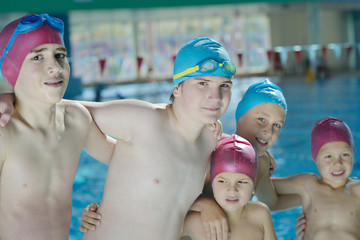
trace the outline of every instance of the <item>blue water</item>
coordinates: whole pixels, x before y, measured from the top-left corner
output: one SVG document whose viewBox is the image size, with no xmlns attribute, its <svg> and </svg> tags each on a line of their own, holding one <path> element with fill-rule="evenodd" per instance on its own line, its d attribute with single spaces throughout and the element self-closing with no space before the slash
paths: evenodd
<svg viewBox="0 0 360 240">
<path fill-rule="evenodd" d="M 277 161 L 278 165 L 274 176 L 286 176 L 303 172 L 311 172 L 318 173 L 315 164 L 310 156 L 310 132 L 316 121 L 327 116 L 331 116 L 343 119 L 351 127 L 356 147 L 360 145 L 360 75 L 358 76 L 343 76 L 317 82 L 313 84 L 308 84 L 303 80 L 271 78 L 270 80 L 276 83 L 282 88 L 288 104 L 288 110 L 286 122 L 277 141 L 271 149 Z M 73 214 L 69 239 L 74 240 L 81 239 L 82 233 L 78 230 L 82 210 L 91 202 L 100 202 L 102 195 L 107 170 L 107 166 L 98 162 L 84 152 L 81 156 L 78 172 L 75 179 L 73 190 Z M 159 102 L 168 102 L 172 87 L 172 84 L 165 82 L 160 83 L 127 85 L 110 88 L 103 90 L 103 100 L 110 100 L 116 97 L 143 99 L 154 103 Z M 235 124 L 234 115 L 237 104 L 250 84 L 261 80 L 264 78 L 248 78 L 244 79 L 234 79 L 233 96 L 228 109 L 222 118 L 224 133 L 235 133 Z M 294 209 L 272 213 L 277 236 L 279 240 L 295 239 L 295 228 L 296 218 L 302 211 L 300 207 Z M 356 162 L 352 176 L 359 176 L 359 152 L 355 153 Z M 82 97 L 86 99 L 94 99 L 94 92 L 90 90 L 85 90 Z"/>
</svg>

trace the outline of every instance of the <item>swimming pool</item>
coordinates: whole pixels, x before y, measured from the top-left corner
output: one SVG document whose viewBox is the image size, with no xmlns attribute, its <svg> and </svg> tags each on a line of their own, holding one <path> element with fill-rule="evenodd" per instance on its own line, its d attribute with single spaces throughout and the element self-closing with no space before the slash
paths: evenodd
<svg viewBox="0 0 360 240">
<path fill-rule="evenodd" d="M 277 141 L 271 150 L 277 161 L 278 165 L 274 176 L 285 176 L 303 172 L 317 172 L 316 166 L 310 155 L 310 136 L 311 130 L 316 121 L 327 116 L 337 117 L 344 120 L 351 127 L 356 147 L 360 145 L 360 96 L 360 74 L 356 76 L 343 76 L 317 82 L 313 84 L 307 84 L 302 80 L 273 78 L 269 79 L 282 87 L 288 106 L 288 110 L 286 122 Z M 100 202 L 102 195 L 107 170 L 107 166 L 95 160 L 82 151 L 78 170 L 73 187 L 73 214 L 69 240 L 80 240 L 83 234 L 78 230 L 82 210 L 91 202 Z M 143 99 L 152 102 L 168 102 L 172 87 L 167 81 L 149 84 L 136 84 L 113 87 L 103 90 L 103 100 L 110 100 L 116 97 Z M 234 79 L 233 96 L 228 109 L 222 118 L 224 133 L 234 133 L 236 129 L 234 115 L 237 104 L 250 84 L 261 80 L 265 78 L 255 78 Z M 295 239 L 295 227 L 296 217 L 302 212 L 301 208 L 288 210 L 272 213 L 277 236 L 279 240 Z M 359 152 L 355 152 L 356 161 L 352 176 L 360 176 L 359 163 Z M 84 90 L 83 99 L 91 99 L 95 97 L 92 90 Z"/>
</svg>

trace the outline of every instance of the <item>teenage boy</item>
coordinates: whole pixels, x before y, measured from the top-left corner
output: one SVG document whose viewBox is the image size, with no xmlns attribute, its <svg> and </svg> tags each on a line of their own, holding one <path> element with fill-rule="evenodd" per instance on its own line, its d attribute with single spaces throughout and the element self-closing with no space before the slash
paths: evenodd
<svg viewBox="0 0 360 240">
<path fill-rule="evenodd" d="M 66 57 L 67 53 L 62 36 L 64 28 L 62 21 L 46 14 L 24 16 L 8 24 L 0 33 L 0 69 L 7 80 L 14 88 L 14 96 L 15 100 L 12 118 L 6 126 L 0 129 L 0 240 L 24 239 L 31 240 L 63 240 L 68 238 L 72 211 L 72 187 L 78 164 L 81 151 L 83 147 L 94 157 L 105 163 L 109 163 L 114 147 L 114 141 L 107 137 L 98 130 L 86 108 L 77 103 L 66 101 L 62 99 L 69 81 L 70 68 Z"/>
</svg>

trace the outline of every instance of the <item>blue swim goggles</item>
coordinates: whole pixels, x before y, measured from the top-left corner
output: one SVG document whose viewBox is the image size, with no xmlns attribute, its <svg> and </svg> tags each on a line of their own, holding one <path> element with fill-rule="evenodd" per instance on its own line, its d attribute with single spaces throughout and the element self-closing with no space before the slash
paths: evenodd
<svg viewBox="0 0 360 240">
<path fill-rule="evenodd" d="M 175 80 L 179 78 L 187 75 L 194 72 L 209 73 L 211 73 L 215 71 L 220 67 L 221 70 L 224 75 L 230 78 L 231 78 L 235 75 L 236 71 L 236 67 L 235 66 L 232 62 L 228 61 L 222 62 L 224 63 L 219 63 L 216 61 L 212 59 L 205 59 L 195 66 L 193 67 L 188 68 L 182 72 L 178 73 L 173 76 L 173 80 Z"/>
<path fill-rule="evenodd" d="M 62 20 L 58 18 L 50 16 L 45 13 L 43 13 L 39 15 L 33 15 L 27 16 L 22 18 L 12 35 L 7 45 L 4 50 L 3 54 L 0 59 L 0 70 L 6 56 L 12 45 L 18 35 L 18 34 L 22 34 L 36 29 L 42 26 L 44 21 L 45 21 L 52 27 L 59 31 L 63 37 L 64 31 L 64 24 Z"/>
</svg>

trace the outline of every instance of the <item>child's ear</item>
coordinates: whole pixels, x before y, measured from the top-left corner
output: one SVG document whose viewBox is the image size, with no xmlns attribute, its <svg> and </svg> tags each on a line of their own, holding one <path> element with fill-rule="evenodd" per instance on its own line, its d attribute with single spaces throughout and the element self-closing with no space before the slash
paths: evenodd
<svg viewBox="0 0 360 240">
<path fill-rule="evenodd" d="M 179 96 L 179 92 L 181 87 L 181 84 L 177 84 L 173 89 L 173 93 L 172 91 L 174 97 L 175 97 Z"/>
</svg>

